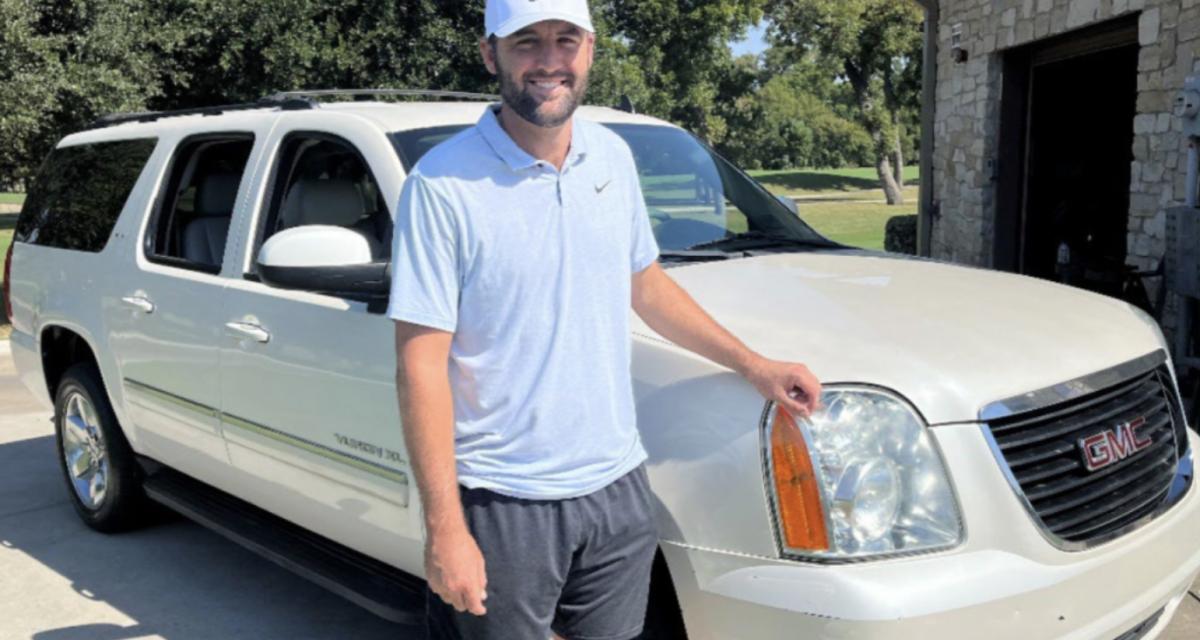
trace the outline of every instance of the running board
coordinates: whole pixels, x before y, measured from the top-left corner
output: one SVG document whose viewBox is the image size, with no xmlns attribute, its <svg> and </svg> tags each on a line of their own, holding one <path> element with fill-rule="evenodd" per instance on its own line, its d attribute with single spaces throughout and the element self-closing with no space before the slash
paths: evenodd
<svg viewBox="0 0 1200 640">
<path fill-rule="evenodd" d="M 409 625 L 423 625 L 425 610 L 425 584 L 423 580 L 307 530 L 233 496 L 168 468 L 160 467 L 145 480 L 144 488 L 148 497 L 279 565 L 392 622 Z"/>
</svg>

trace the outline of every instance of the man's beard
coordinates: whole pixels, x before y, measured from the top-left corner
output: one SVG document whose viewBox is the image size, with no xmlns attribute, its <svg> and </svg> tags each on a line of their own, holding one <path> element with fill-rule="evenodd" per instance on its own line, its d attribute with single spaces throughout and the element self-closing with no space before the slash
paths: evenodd
<svg viewBox="0 0 1200 640">
<path fill-rule="evenodd" d="M 525 120 L 539 127 L 552 128 L 561 126 L 571 118 L 586 93 L 588 81 L 586 73 L 582 76 L 558 74 L 554 77 L 564 80 L 563 87 L 567 93 L 560 101 L 562 108 L 546 113 L 538 112 L 544 102 L 533 96 L 529 90 L 526 82 L 512 79 L 501 65 L 497 56 L 496 66 L 500 83 L 500 89 L 504 104 Z"/>
</svg>

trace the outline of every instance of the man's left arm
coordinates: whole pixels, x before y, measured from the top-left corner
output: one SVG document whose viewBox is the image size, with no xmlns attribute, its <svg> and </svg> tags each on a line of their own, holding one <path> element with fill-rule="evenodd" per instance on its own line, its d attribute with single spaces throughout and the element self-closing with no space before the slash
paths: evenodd
<svg viewBox="0 0 1200 640">
<path fill-rule="evenodd" d="M 740 374 L 755 386 L 764 397 L 777 403 L 795 417 L 806 417 L 819 408 L 821 384 L 805 365 L 771 360 L 753 351 L 716 321 L 655 262 L 632 276 L 632 305 L 637 314 L 655 331 L 672 342 Z"/>
</svg>

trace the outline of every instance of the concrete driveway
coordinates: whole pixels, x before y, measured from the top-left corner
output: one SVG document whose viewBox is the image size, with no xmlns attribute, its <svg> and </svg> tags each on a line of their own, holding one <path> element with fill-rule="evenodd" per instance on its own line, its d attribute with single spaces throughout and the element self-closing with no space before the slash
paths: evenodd
<svg viewBox="0 0 1200 640">
<path fill-rule="evenodd" d="M 150 638 L 173 640 L 308 639 L 403 640 L 423 638 L 421 631 L 391 625 L 191 522 L 175 518 L 141 531 L 111 536 L 95 533 L 81 524 L 68 502 L 65 485 L 59 475 L 50 415 L 16 380 L 7 341 L 0 341 L 0 640 L 126 640 Z M 1162 640 L 1195 640 L 1200 634 L 1200 590 L 1192 588 Z"/>
<path fill-rule="evenodd" d="M 57 469 L 51 415 L 16 381 L 7 341 L 0 341 L 0 640 L 126 640 L 148 638 L 175 640 L 361 639 L 400 640 L 423 638 L 423 632 L 386 623 L 373 615 L 184 519 L 172 519 L 142 531 L 110 536 L 91 531 L 79 521 L 67 500 L 66 487 Z"/>
</svg>

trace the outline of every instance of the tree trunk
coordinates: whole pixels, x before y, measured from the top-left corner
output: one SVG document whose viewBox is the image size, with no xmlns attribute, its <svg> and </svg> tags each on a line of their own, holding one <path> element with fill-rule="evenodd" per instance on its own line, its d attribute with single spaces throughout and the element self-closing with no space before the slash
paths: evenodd
<svg viewBox="0 0 1200 640">
<path fill-rule="evenodd" d="M 894 179 L 900 189 L 903 189 L 904 183 L 904 157 L 901 139 L 901 129 L 898 123 L 895 127 L 894 156 L 894 162 L 893 171 Z"/>
<path fill-rule="evenodd" d="M 883 153 L 877 154 L 876 168 L 885 196 L 888 205 L 896 205 L 905 203 L 902 191 L 896 181 L 888 156 L 889 154 Z"/>
<path fill-rule="evenodd" d="M 861 72 L 859 67 L 850 60 L 846 60 L 843 65 L 847 78 L 854 91 L 859 108 L 859 116 L 864 127 L 872 138 L 877 172 L 888 205 L 904 204 L 904 196 L 896 180 L 897 172 L 893 171 L 889 158 L 895 154 L 900 159 L 897 153 L 899 140 L 898 133 L 894 136 L 888 134 L 888 116 L 880 111 L 884 102 L 881 97 L 872 101 L 866 77 Z"/>
</svg>

